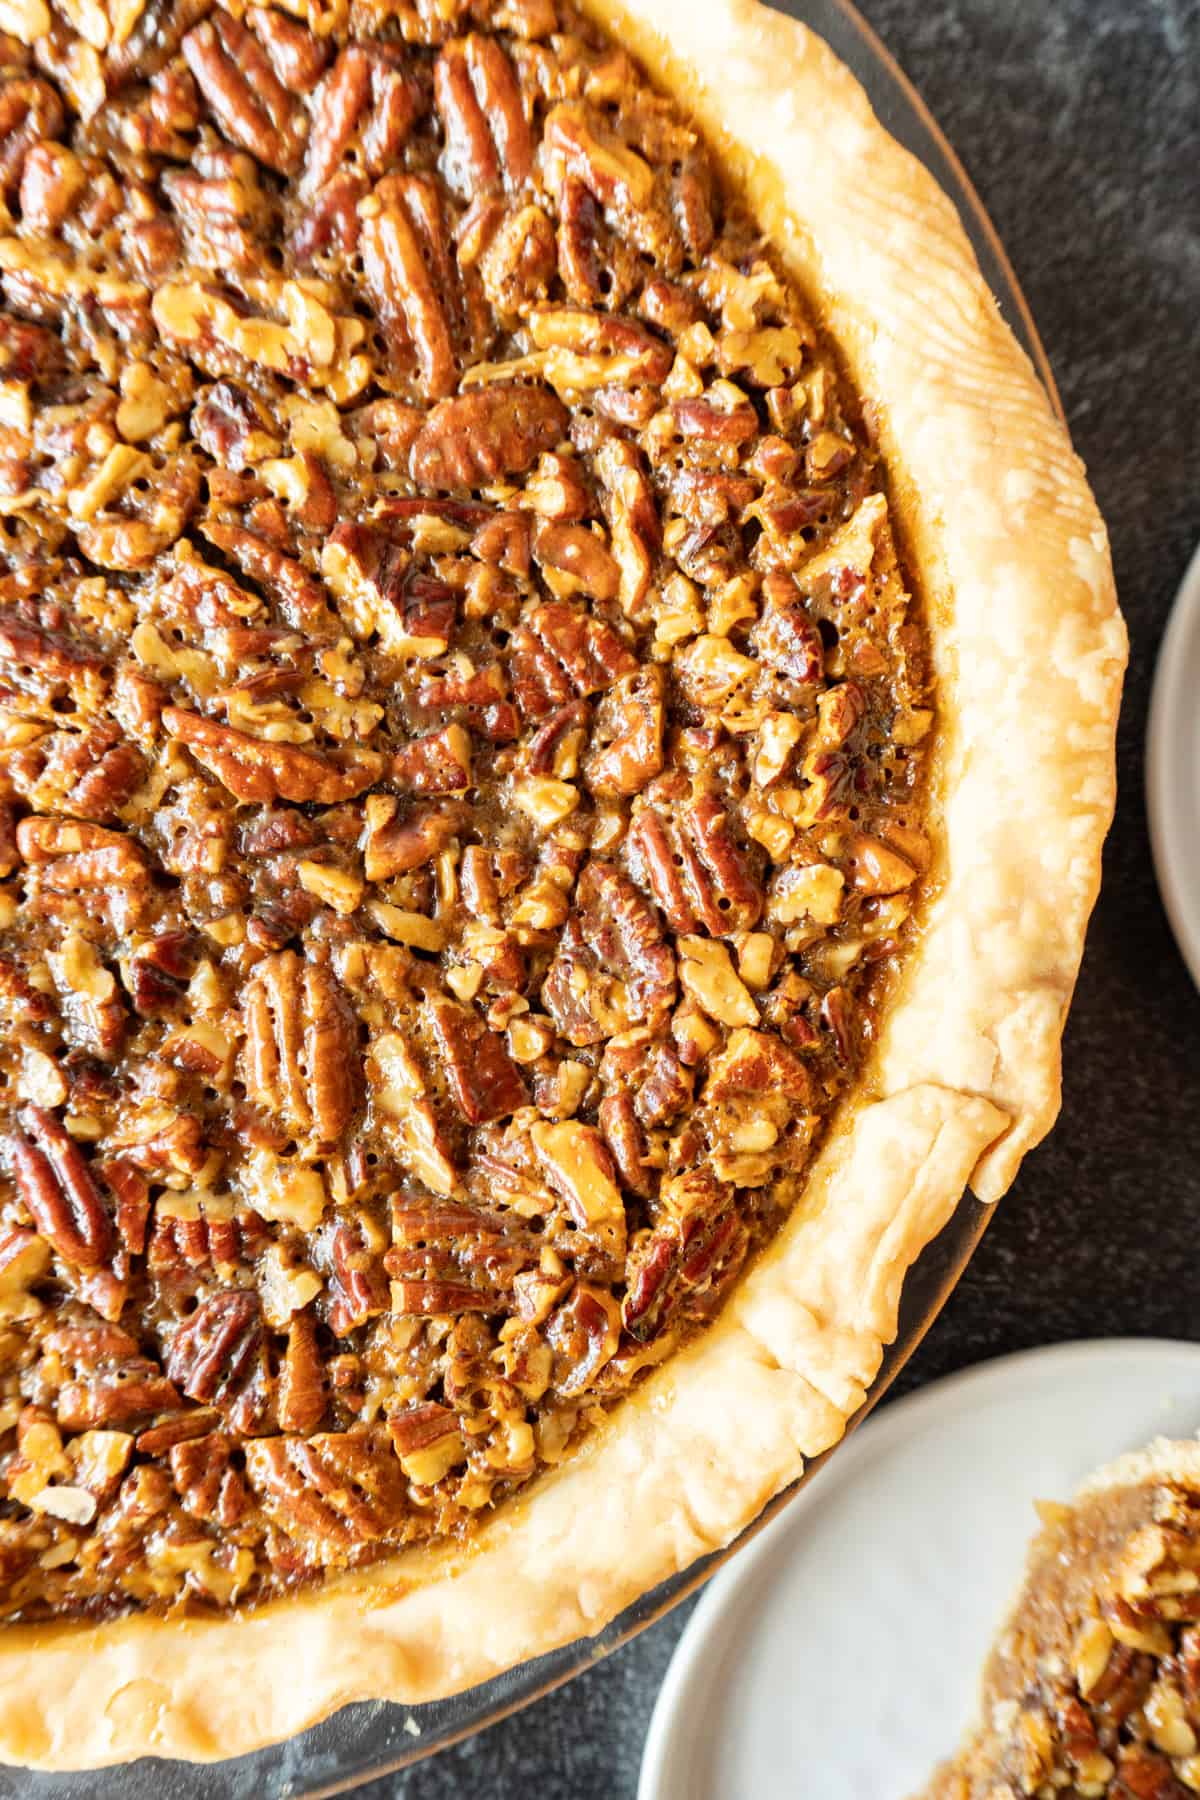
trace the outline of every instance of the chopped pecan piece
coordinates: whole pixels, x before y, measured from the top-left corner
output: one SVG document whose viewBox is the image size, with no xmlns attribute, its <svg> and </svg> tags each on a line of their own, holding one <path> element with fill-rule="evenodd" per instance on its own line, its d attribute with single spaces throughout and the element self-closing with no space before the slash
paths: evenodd
<svg viewBox="0 0 1200 1800">
<path fill-rule="evenodd" d="M 399 787 L 422 794 L 448 794 L 464 791 L 471 786 L 471 741 L 461 726 L 451 725 L 440 730 L 414 739 L 393 753 L 388 768 L 389 778 Z"/>
<path fill-rule="evenodd" d="M 652 665 L 624 677 L 607 693 L 598 710 L 592 741 L 594 747 L 584 763 L 584 778 L 588 787 L 596 794 L 627 796 L 640 792 L 663 768 L 664 684 L 661 669 Z"/>
<path fill-rule="evenodd" d="M 364 857 L 364 869 L 368 882 L 382 882 L 419 868 L 430 862 L 454 835 L 460 821 L 454 809 L 428 807 L 408 812 L 394 796 L 373 795 L 368 798 L 366 813 L 367 834 Z"/>
<path fill-rule="evenodd" d="M 554 229 L 542 208 L 529 204 L 504 213 L 498 201 L 486 202 L 487 216 L 479 219 L 477 247 L 470 237 L 459 233 L 459 262 L 467 267 L 474 259 L 488 300 L 500 317 L 522 316 L 546 297 L 556 267 Z"/>
<path fill-rule="evenodd" d="M 805 1108 L 812 1099 L 812 1077 L 801 1059 L 781 1041 L 768 1033 L 738 1027 L 732 1031 L 723 1050 L 710 1061 L 702 1098 L 709 1103 L 746 1096 L 779 1095 Z"/>
<path fill-rule="evenodd" d="M 80 1147 L 57 1118 L 40 1106 L 28 1105 L 18 1114 L 24 1135 L 13 1135 L 8 1147 L 17 1189 L 38 1231 L 64 1260 L 80 1268 L 93 1268 L 103 1264 L 111 1252 L 113 1237 L 111 1222 L 101 1192 Z"/>
<path fill-rule="evenodd" d="M 121 1425 L 179 1408 L 181 1398 L 173 1382 L 166 1378 L 156 1362 L 140 1354 L 134 1337 L 113 1324 L 97 1326 L 66 1326 L 55 1331 L 46 1339 L 46 1349 L 57 1353 L 71 1377 L 60 1387 L 55 1403 L 55 1415 L 62 1429 L 76 1431 Z"/>
<path fill-rule="evenodd" d="M 356 796 L 376 780 L 381 770 L 379 757 L 362 751 L 350 756 L 339 752 L 327 757 L 292 746 L 261 740 L 192 712 L 170 706 L 163 709 L 163 723 L 168 733 L 185 744 L 194 756 L 240 801 L 261 803 L 284 799 L 299 803 L 330 805 Z"/>
<path fill-rule="evenodd" d="M 820 681 L 824 668 L 824 647 L 816 623 L 806 610 L 796 584 L 790 575 L 776 572 L 766 576 L 763 585 L 764 609 L 750 636 L 762 662 L 777 673 L 804 688 Z"/>
<path fill-rule="evenodd" d="M 717 405 L 707 396 L 673 401 L 671 408 L 672 417 L 684 440 L 696 440 L 705 444 L 738 446 L 757 436 L 760 431 L 757 416 L 749 402 L 730 406 Z"/>
<path fill-rule="evenodd" d="M 354 1114 L 357 1096 L 357 1032 L 354 1017 L 340 985 L 329 970 L 285 950 L 260 962 L 245 990 L 241 1009 L 246 1038 L 242 1064 L 249 1099 L 281 1119 L 294 1136 L 326 1147 L 335 1144 Z"/>
<path fill-rule="evenodd" d="M 647 1146 L 632 1096 L 628 1091 L 605 1097 L 598 1110 L 599 1126 L 624 1186 L 639 1196 L 646 1197 L 654 1190 L 646 1157 Z"/>
<path fill-rule="evenodd" d="M 616 563 L 597 534 L 584 526 L 547 519 L 538 528 L 534 542 L 534 554 L 548 586 L 559 596 L 581 593 L 599 601 L 608 601 L 617 598 L 621 575 Z"/>
<path fill-rule="evenodd" d="M 425 658 L 443 654 L 449 647 L 456 629 L 457 607 L 454 589 L 415 569 L 408 553 L 385 528 L 341 523 L 331 533 L 322 555 L 322 569 L 339 602 L 339 609 L 356 636 L 364 638 L 377 631 L 381 649 L 395 656 Z M 403 518 L 400 502 L 391 502 L 386 516 Z"/>
<path fill-rule="evenodd" d="M 542 999 L 563 1035 L 577 1047 L 595 1043 L 637 1024 L 652 1023 L 665 1015 L 675 996 L 675 959 L 653 909 L 633 885 L 610 864 L 592 860 L 579 880 L 575 905 L 542 989 Z"/>
<path fill-rule="evenodd" d="M 316 84 L 326 64 L 328 53 L 326 45 L 304 26 L 274 8 L 253 6 L 246 14 L 247 21 L 265 47 L 272 66 L 287 90 L 308 93 Z"/>
<path fill-rule="evenodd" d="M 566 435 L 567 415 L 561 403 L 543 387 L 503 384 L 442 400 L 429 415 L 413 444 L 410 465 L 413 480 L 426 489 L 473 488 L 527 470 L 543 451 L 550 449 Z"/>
<path fill-rule="evenodd" d="M 607 1289 L 577 1280 L 568 1299 L 553 1311 L 545 1327 L 546 1337 L 553 1354 L 552 1377 L 556 1390 L 568 1399 L 585 1393 L 616 1352 L 620 1340 L 621 1314 L 619 1303 Z"/>
<path fill-rule="evenodd" d="M 566 175 L 560 187 L 557 245 L 559 267 L 568 298 L 582 306 L 620 306 L 636 285 L 641 272 L 637 257 L 624 242 L 606 229 L 598 203 L 586 184 L 574 175 Z"/>
<path fill-rule="evenodd" d="M 320 1423 L 328 1406 L 323 1361 L 317 1341 L 314 1323 L 306 1313 L 299 1313 L 290 1323 L 286 1348 L 280 1368 L 277 1408 L 279 1426 L 286 1432 L 310 1434 Z"/>
<path fill-rule="evenodd" d="M 1169 1758 L 1146 1746 L 1131 1745 L 1120 1752 L 1113 1783 L 1109 1790 L 1114 1800 L 1189 1800 L 1190 1788 L 1176 1777 Z"/>
<path fill-rule="evenodd" d="M 432 996 L 428 1003 L 436 1043 L 445 1065 L 455 1103 L 465 1119 L 473 1125 L 502 1118 L 529 1102 L 525 1085 L 500 1033 L 489 1030 L 474 1010 L 441 996 Z"/>
<path fill-rule="evenodd" d="M 601 1134 L 593 1128 L 570 1120 L 552 1124 L 540 1122 L 530 1128 L 530 1138 L 552 1186 L 560 1193 L 578 1227 L 592 1237 L 605 1254 L 618 1262 L 625 1253 L 626 1223 L 624 1203 L 615 1179 L 616 1167 Z"/>
<path fill-rule="evenodd" d="M 545 123 L 545 144 L 548 152 L 559 161 L 565 173 L 581 180 L 602 206 L 612 207 L 625 216 L 640 212 L 650 204 L 655 179 L 649 165 L 614 134 L 606 131 L 590 107 L 574 100 L 553 107 Z"/>
<path fill-rule="evenodd" d="M 58 95 L 48 82 L 35 78 L 6 79 L 0 87 L 0 190 L 9 195 L 15 193 L 28 157 L 33 147 L 43 140 L 53 139 L 61 133 L 64 123 L 64 111 Z"/>
<path fill-rule="evenodd" d="M 641 456 L 635 447 L 622 439 L 610 438 L 597 450 L 596 468 L 604 484 L 604 505 L 610 528 L 613 552 L 621 572 L 619 598 L 622 609 L 630 617 L 639 618 L 652 582 L 655 558 L 661 543 L 661 521 Z"/>
<path fill-rule="evenodd" d="M 117 725 L 105 721 L 84 731 L 54 731 L 39 739 L 26 753 L 12 760 L 9 770 L 16 790 L 36 808 L 99 823 L 111 821 L 141 784 L 146 772 L 145 758 L 135 747 L 123 741 Z"/>
<path fill-rule="evenodd" d="M 461 711 L 472 725 L 493 742 L 507 742 L 519 736 L 520 727 L 516 710 L 507 699 L 508 688 L 503 665 L 494 661 L 470 672 L 456 672 L 425 679 L 417 686 L 416 699 L 419 706 L 436 711 Z"/>
<path fill-rule="evenodd" d="M 410 1407 L 390 1417 L 389 1425 L 395 1450 L 406 1476 L 419 1485 L 432 1487 L 454 1467 L 466 1459 L 467 1451 L 457 1417 L 450 1408 L 434 1401 Z"/>
<path fill-rule="evenodd" d="M 206 538 L 233 561 L 247 576 L 261 584 L 276 602 L 280 615 L 289 626 L 312 635 L 326 635 L 329 613 L 322 587 L 295 559 L 285 554 L 253 531 L 209 520 L 201 528 Z"/>
<path fill-rule="evenodd" d="M 137 947 L 130 957 L 125 977 L 136 1012 L 144 1018 L 171 1011 L 179 1002 L 184 989 L 194 972 L 198 947 L 194 934 L 186 931 L 159 932 Z"/>
</svg>

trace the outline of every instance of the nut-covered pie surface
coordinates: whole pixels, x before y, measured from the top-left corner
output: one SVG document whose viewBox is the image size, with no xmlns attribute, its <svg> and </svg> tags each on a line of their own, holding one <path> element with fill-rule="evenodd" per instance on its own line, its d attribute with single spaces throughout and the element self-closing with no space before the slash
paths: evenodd
<svg viewBox="0 0 1200 1800">
<path fill-rule="evenodd" d="M 5 603 L 0 625 L 4 814 L 4 1459 L 3 1608 L 9 1615 L 240 1602 L 470 1522 L 549 1463 L 718 1304 L 750 1251 L 783 1217 L 823 1121 L 858 1065 L 929 848 L 920 827 L 921 748 L 932 726 L 921 624 L 899 571 L 871 433 L 796 294 L 677 106 L 653 93 L 626 53 L 551 0 L 480 10 L 403 7 L 389 29 L 314 31 L 272 7 L 103 22 L 112 96 L 75 121 L 68 29 L 6 72 L 11 231 L 3 240 Z"/>
<path fill-rule="evenodd" d="M 970 1183 L 995 1199 L 1056 1111 L 1058 1046 L 1112 802 L 1112 730 L 1124 651 L 1102 528 L 1062 430 L 991 305 L 955 220 L 819 40 L 746 0 L 573 9 L 568 0 L 6 0 L 0 94 L 0 1485 L 0 1753 L 58 1766 L 156 1750 L 211 1757 L 246 1748 L 366 1693 L 427 1698 L 582 1632 L 735 1531 L 844 1429 L 892 1336 L 903 1273 Z M 243 1656 L 257 1694 L 227 1714 Z"/>
</svg>

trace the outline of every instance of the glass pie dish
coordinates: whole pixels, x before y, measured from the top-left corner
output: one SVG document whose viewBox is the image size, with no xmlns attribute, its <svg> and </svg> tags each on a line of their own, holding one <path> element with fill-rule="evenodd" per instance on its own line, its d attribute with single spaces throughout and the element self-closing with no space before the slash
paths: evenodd
<svg viewBox="0 0 1200 1800">
<path fill-rule="evenodd" d="M 415 1760 L 533 1700 L 631 1637 L 700 1584 L 729 1549 L 644 1595 L 596 1638 L 572 1644 L 456 1697 L 417 1710 L 377 1703 L 351 1707 L 289 1742 L 219 1765 L 169 1764 L 150 1759 L 106 1773 L 37 1778 L 17 1769 L 0 1772 L 0 1795 L 120 1795 L 158 1800 L 213 1795 L 329 1794 Z M 1008 321 L 1034 361 L 1052 397 L 1053 384 L 1033 328 L 998 241 L 954 157 L 918 99 L 857 15 L 840 0 L 804 0 L 790 8 L 826 39 L 865 84 L 884 126 L 921 159 L 956 201 L 985 275 Z M 950 1224 L 913 1271 L 907 1287 L 900 1331 L 870 1398 L 877 1398 L 919 1341 L 969 1257 L 985 1225 L 988 1210 L 966 1199 Z M 785 1494 L 778 1496 L 758 1524 L 784 1504 Z"/>
</svg>

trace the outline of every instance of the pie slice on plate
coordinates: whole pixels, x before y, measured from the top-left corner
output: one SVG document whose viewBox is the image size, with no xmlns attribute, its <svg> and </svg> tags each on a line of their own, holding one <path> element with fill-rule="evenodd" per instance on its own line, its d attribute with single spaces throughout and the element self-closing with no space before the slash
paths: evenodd
<svg viewBox="0 0 1200 1800">
<path fill-rule="evenodd" d="M 54 1769 L 156 1754 L 217 1759 L 286 1736 L 353 1699 L 440 1697 L 599 1627 L 639 1594 L 733 1536 L 845 1430 L 894 1334 L 903 1275 L 964 1192 L 998 1199 L 1059 1105 L 1059 1046 L 1114 799 L 1113 736 L 1125 651 L 1103 527 L 1065 433 L 987 293 L 949 200 L 880 127 L 855 81 L 815 36 L 749 0 L 569 6 L 566 0 L 289 0 L 282 6 L 12 0 L 5 13 L 0 348 L 3 1077 L 0 1756 Z"/>
<path fill-rule="evenodd" d="M 984 1675 L 982 1722 L 926 1790 L 926 1800 L 1016 1800 L 1035 1795 L 1096 1796 L 1119 1800 L 1183 1800 L 1200 1789 L 1200 1445 L 1159 1439 L 1148 1451 L 1123 1457 L 1088 1480 L 1071 1506 L 1042 1506 L 1044 1527 L 1032 1546 L 1023 1590 L 997 1640 Z"/>
</svg>

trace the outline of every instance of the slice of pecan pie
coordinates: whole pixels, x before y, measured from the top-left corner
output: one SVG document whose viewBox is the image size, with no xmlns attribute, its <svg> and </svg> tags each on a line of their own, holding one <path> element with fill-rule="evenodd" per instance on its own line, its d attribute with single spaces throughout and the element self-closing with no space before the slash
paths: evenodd
<svg viewBox="0 0 1200 1800">
<path fill-rule="evenodd" d="M 1022 1591 L 996 1642 L 984 1678 L 982 1723 L 926 1790 L 925 1800 L 1026 1800 L 1033 1796 L 1062 1796 L 1064 1800 L 1187 1800 L 1200 1790 L 1200 1445 L 1160 1440 L 1147 1451 L 1124 1457 L 1090 1479 L 1070 1506 L 1042 1506 L 1044 1527 L 1032 1546 Z"/>
<path fill-rule="evenodd" d="M 902 1275 L 970 1184 L 995 1199 L 1056 1112 L 1058 1047 L 1113 799 L 1112 736 L 1124 651 L 1102 528 L 1064 434 L 990 302 L 947 201 L 877 125 L 855 83 L 816 38 L 746 0 L 584 6 L 565 0 L 9 0 L 0 45 L 0 548 L 0 1131 L 0 1755 L 50 1766 L 244 1751 L 358 1697 L 440 1695 L 598 1626 L 636 1595 L 733 1534 L 845 1428 L 894 1333 Z"/>
</svg>

